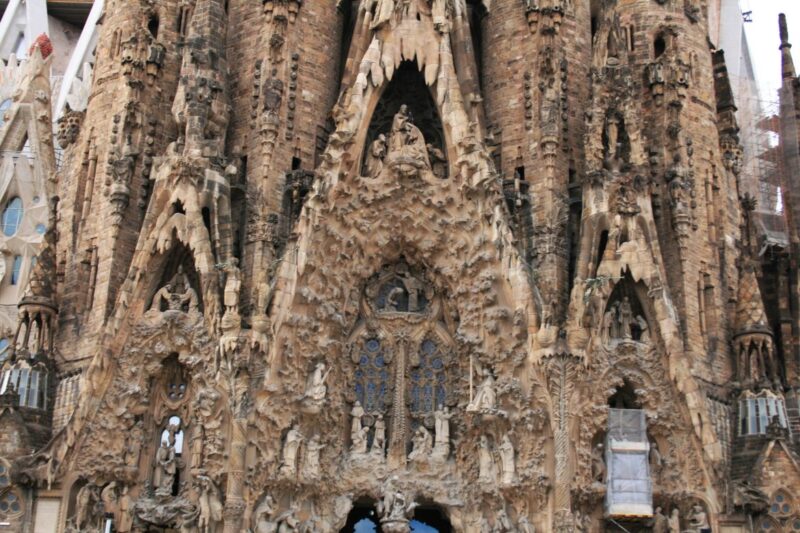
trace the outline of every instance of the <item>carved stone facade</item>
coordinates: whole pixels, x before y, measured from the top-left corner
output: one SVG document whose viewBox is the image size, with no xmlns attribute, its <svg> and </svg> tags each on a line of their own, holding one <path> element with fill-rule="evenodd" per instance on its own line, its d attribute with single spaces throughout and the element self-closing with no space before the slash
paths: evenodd
<svg viewBox="0 0 800 533">
<path fill-rule="evenodd" d="M 186 532 L 350 532 L 363 520 L 383 532 L 406 533 L 426 524 L 440 531 L 486 532 L 671 531 L 746 531 L 763 519 L 788 531 L 796 515 L 780 505 L 800 497 L 797 445 L 797 310 L 774 323 L 755 246 L 751 246 L 748 204 L 737 197 L 737 130 L 726 95 L 724 57 L 707 49 L 707 19 L 701 2 L 672 0 L 538 1 L 318 0 L 107 0 L 88 106 L 65 111 L 56 134 L 66 153 L 43 250 L 21 310 L 0 396 L 4 428 L 44 432 L 33 452 L 0 441 L 9 494 L 39 502 L 24 509 L 30 524 L 48 510 L 57 513 L 59 531 Z M 31 404 L 32 374 L 54 376 L 65 367 L 83 372 L 73 414 L 61 429 L 51 431 L 54 379 L 41 386 L 43 402 Z M 788 301 L 798 302 L 796 277 Z"/>
</svg>

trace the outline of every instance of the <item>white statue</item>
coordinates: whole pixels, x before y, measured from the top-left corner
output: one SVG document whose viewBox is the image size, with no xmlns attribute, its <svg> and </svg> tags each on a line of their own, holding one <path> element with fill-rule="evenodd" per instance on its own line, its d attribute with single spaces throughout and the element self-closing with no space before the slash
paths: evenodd
<svg viewBox="0 0 800 533">
<path fill-rule="evenodd" d="M 681 533 L 680 522 L 680 516 L 678 508 L 674 508 L 668 520 L 668 528 L 670 533 Z"/>
<path fill-rule="evenodd" d="M 385 157 L 387 149 L 386 138 L 384 134 L 379 134 L 378 136 L 370 145 L 365 164 L 366 177 L 367 176 L 374 178 L 379 175 L 383 168 L 383 161 Z"/>
<path fill-rule="evenodd" d="M 370 452 L 377 457 L 384 458 L 386 439 L 386 424 L 382 414 L 378 414 L 374 426 L 374 434 Z"/>
<path fill-rule="evenodd" d="M 420 425 L 412 438 L 412 450 L 407 458 L 410 460 L 425 460 L 430 456 L 432 449 L 432 438 L 429 431 L 422 425 Z"/>
<path fill-rule="evenodd" d="M 496 480 L 495 466 L 491 448 L 490 447 L 488 437 L 484 435 L 480 436 L 479 451 L 479 483 L 485 483 L 494 484 Z"/>
<path fill-rule="evenodd" d="M 535 527 L 531 524 L 526 516 L 524 516 L 519 519 L 517 526 L 518 533 L 535 533 Z"/>
<path fill-rule="evenodd" d="M 513 444 L 510 439 L 509 435 L 505 434 L 499 447 L 499 452 L 502 468 L 502 484 L 513 484 L 516 480 L 515 451 Z"/>
<path fill-rule="evenodd" d="M 479 385 L 474 397 L 467 406 L 467 412 L 490 412 L 495 410 L 496 402 L 496 394 L 494 388 L 495 382 L 491 371 L 487 368 L 483 370 L 484 377 L 483 382 Z"/>
<path fill-rule="evenodd" d="M 238 314 L 239 295 L 241 286 L 241 278 L 240 271 L 238 267 L 238 259 L 232 257 L 225 269 L 226 273 L 226 283 L 224 289 L 224 297 L 225 313 Z"/>
<path fill-rule="evenodd" d="M 305 397 L 315 403 L 322 403 L 325 399 L 327 391 L 327 386 L 324 384 L 330 371 L 329 369 L 326 373 L 326 365 L 322 362 L 318 362 L 309 380 L 305 394 Z"/>
<path fill-rule="evenodd" d="M 319 434 L 312 437 L 308 442 L 306 446 L 305 460 L 303 468 L 303 476 L 308 479 L 318 478 L 320 473 L 320 454 L 325 445 L 321 443 Z"/>
<path fill-rule="evenodd" d="M 352 454 L 367 454 L 368 444 L 368 434 L 369 428 L 362 425 L 362 417 L 364 416 L 365 412 L 359 401 L 356 401 L 352 410 L 351 411 L 351 439 L 352 443 L 351 450 Z"/>
<path fill-rule="evenodd" d="M 303 435 L 300 432 L 297 424 L 294 424 L 287 434 L 284 444 L 283 451 L 283 458 L 281 468 L 281 473 L 287 476 L 291 476 L 295 474 L 297 470 L 297 461 L 299 453 L 299 448 L 304 439 Z"/>
<path fill-rule="evenodd" d="M 437 409 L 434 414 L 435 422 L 435 444 L 433 452 L 433 456 L 440 458 L 448 458 L 450 447 L 450 430 L 449 421 L 452 416 L 449 412 L 448 407 Z"/>
<path fill-rule="evenodd" d="M 275 533 L 278 525 L 272 520 L 275 510 L 274 501 L 270 495 L 266 495 L 262 501 L 258 506 L 253 516 L 253 527 L 252 528 L 254 533 Z"/>
<path fill-rule="evenodd" d="M 650 336 L 649 331 L 648 324 L 645 318 L 638 314 L 635 319 L 639 328 L 641 332 L 639 341 L 643 343 L 648 343 L 650 340 Z"/>
<path fill-rule="evenodd" d="M 695 503 L 688 517 L 689 527 L 688 531 L 696 533 L 706 533 L 711 531 L 706 512 L 701 505 Z"/>
</svg>

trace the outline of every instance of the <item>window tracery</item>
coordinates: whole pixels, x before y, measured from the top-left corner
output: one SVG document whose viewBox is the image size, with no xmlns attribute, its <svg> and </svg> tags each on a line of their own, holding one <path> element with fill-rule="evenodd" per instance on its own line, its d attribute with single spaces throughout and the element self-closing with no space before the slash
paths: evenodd
<svg viewBox="0 0 800 533">
<path fill-rule="evenodd" d="M 386 396 L 388 385 L 389 372 L 388 364 L 392 359 L 387 360 L 379 339 L 375 338 L 370 338 L 363 342 L 362 347 L 358 354 L 358 364 L 355 374 L 355 397 L 367 413 L 376 412 L 383 412 L 386 406 Z"/>
<path fill-rule="evenodd" d="M 418 353 L 418 359 L 412 363 L 412 368 L 410 373 L 411 393 L 411 412 L 417 414 L 432 414 L 437 410 L 445 406 L 447 398 L 445 359 L 439 348 L 438 344 L 434 340 L 426 338 L 420 345 Z"/>
</svg>

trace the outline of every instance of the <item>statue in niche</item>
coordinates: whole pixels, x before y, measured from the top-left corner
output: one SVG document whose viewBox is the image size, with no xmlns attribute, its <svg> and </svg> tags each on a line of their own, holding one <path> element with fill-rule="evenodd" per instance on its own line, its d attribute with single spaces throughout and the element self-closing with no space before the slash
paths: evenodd
<svg viewBox="0 0 800 533">
<path fill-rule="evenodd" d="M 649 438 L 649 447 L 648 460 L 652 476 L 653 479 L 657 479 L 663 467 L 664 462 L 663 458 L 658 449 L 658 446 L 655 440 Z"/>
<path fill-rule="evenodd" d="M 619 18 L 615 16 L 615 19 L 611 25 L 607 40 L 607 56 L 606 65 L 615 65 L 619 64 L 619 57 L 622 46 L 619 30 Z"/>
<path fill-rule="evenodd" d="M 619 325 L 622 338 L 627 339 L 631 339 L 632 337 L 631 325 L 634 319 L 632 310 L 629 298 L 626 295 L 622 300 L 619 306 Z"/>
<path fill-rule="evenodd" d="M 281 105 L 284 88 L 283 81 L 277 77 L 277 69 L 272 68 L 270 77 L 265 80 L 263 88 L 263 109 L 268 116 L 276 117 L 279 111 Z"/>
<path fill-rule="evenodd" d="M 606 119 L 605 134 L 605 141 L 604 148 L 605 154 L 604 165 L 607 170 L 614 171 L 620 171 L 621 150 L 620 133 L 622 122 L 619 116 L 615 113 L 610 113 Z"/>
<path fill-rule="evenodd" d="M 127 484 L 123 489 L 118 501 L 118 514 L 116 518 L 116 530 L 120 533 L 127 533 L 131 531 L 132 527 L 132 514 L 133 507 Z"/>
<path fill-rule="evenodd" d="M 680 515 L 679 510 L 677 507 L 673 509 L 671 514 L 668 520 L 668 525 L 669 533 L 681 533 L 680 522 Z"/>
<path fill-rule="evenodd" d="M 660 506 L 656 508 L 653 517 L 650 522 L 650 526 L 653 533 L 668 533 L 669 529 L 669 525 L 668 518 L 664 515 Z"/>
<path fill-rule="evenodd" d="M 641 331 L 639 341 L 643 343 L 649 343 L 650 339 L 648 324 L 645 318 L 641 315 L 637 315 L 635 319 L 636 323 Z"/>
<path fill-rule="evenodd" d="M 448 408 L 440 406 L 434 413 L 435 425 L 435 443 L 433 451 L 433 456 L 442 459 L 446 459 L 449 454 L 450 448 L 450 419 L 453 415 L 450 413 Z"/>
<path fill-rule="evenodd" d="M 496 402 L 495 381 L 491 370 L 486 367 L 483 371 L 483 381 L 478 387 L 474 396 L 466 408 L 467 412 L 492 412 L 496 411 Z"/>
<path fill-rule="evenodd" d="M 241 278 L 240 271 L 238 267 L 238 259 L 231 258 L 225 268 L 226 274 L 226 281 L 224 291 L 224 298 L 225 312 L 234 315 L 238 314 L 239 295 L 241 286 Z"/>
<path fill-rule="evenodd" d="M 379 134 L 378 136 L 370 145 L 365 164 L 365 175 L 374 178 L 378 176 L 382 170 L 387 150 L 386 137 L 384 134 Z"/>
<path fill-rule="evenodd" d="M 316 434 L 308 442 L 306 446 L 305 460 L 303 468 L 303 476 L 307 479 L 314 479 L 319 477 L 320 473 L 320 455 L 323 448 L 325 448 L 325 444 L 321 443 L 320 435 Z"/>
<path fill-rule="evenodd" d="M 363 408 L 357 399 L 351 412 L 351 438 L 352 444 L 351 453 L 358 455 L 362 455 L 367 453 L 369 427 L 362 424 L 362 419 L 365 413 Z"/>
<path fill-rule="evenodd" d="M 326 397 L 327 389 L 325 382 L 331 370 L 326 370 L 326 365 L 322 362 L 318 362 L 309 379 L 305 394 L 305 399 L 313 404 L 319 405 L 323 403 Z"/>
<path fill-rule="evenodd" d="M 408 266 L 404 263 L 399 263 L 390 275 L 381 278 L 380 285 L 376 288 L 368 289 L 368 294 L 375 303 L 375 307 L 380 311 L 388 312 L 419 313 L 425 310 L 429 302 L 433 297 L 433 289 L 410 272 Z"/>
<path fill-rule="evenodd" d="M 496 481 L 495 465 L 488 437 L 485 435 L 481 435 L 479 443 L 479 448 L 478 453 L 479 457 L 479 483 L 486 484 L 494 484 Z"/>
<path fill-rule="evenodd" d="M 167 439 L 163 439 L 161 445 L 156 454 L 156 463 L 153 481 L 153 485 L 156 489 L 156 493 L 162 495 L 171 495 L 177 471 L 176 455 L 174 445 Z"/>
<path fill-rule="evenodd" d="M 199 476 L 199 490 L 198 505 L 199 509 L 198 524 L 198 533 L 214 533 L 218 524 L 222 523 L 223 517 L 223 505 L 221 501 L 221 497 L 220 490 L 212 480 L 206 476 Z"/>
<path fill-rule="evenodd" d="M 425 141 L 420 129 L 413 124 L 413 120 L 407 105 L 402 104 L 393 119 L 389 139 L 389 147 L 387 156 L 393 156 L 398 159 L 404 159 L 403 163 L 412 165 L 417 171 L 422 168 L 431 169 Z"/>
<path fill-rule="evenodd" d="M 300 446 L 305 439 L 299 430 L 298 424 L 295 423 L 288 432 L 285 439 L 282 454 L 282 464 L 280 468 L 281 474 L 285 476 L 294 476 L 297 471 L 297 463 Z"/>
<path fill-rule="evenodd" d="M 684 533 L 709 533 L 711 530 L 708 520 L 707 514 L 700 504 L 695 504 L 692 508 L 688 516 L 688 522 L 689 528 L 684 531 Z"/>
<path fill-rule="evenodd" d="M 443 151 L 429 143 L 426 146 L 430 161 L 431 161 L 432 171 L 435 176 L 440 179 L 445 179 L 447 176 L 447 161 Z"/>
<path fill-rule="evenodd" d="M 196 291 L 192 288 L 187 276 L 183 272 L 182 266 L 179 266 L 177 273 L 170 280 L 167 284 L 156 292 L 150 308 L 151 311 L 168 311 L 199 312 L 198 297 Z"/>
<path fill-rule="evenodd" d="M 370 450 L 370 453 L 375 456 L 382 459 L 384 457 L 386 441 L 386 424 L 382 414 L 378 414 L 374 426 L 374 432 L 373 439 Z"/>
<path fill-rule="evenodd" d="M 432 450 L 432 438 L 429 431 L 422 425 L 420 425 L 415 432 L 412 438 L 412 450 L 408 457 L 409 460 L 414 461 L 425 460 L 430 457 Z"/>
<path fill-rule="evenodd" d="M 615 302 L 608 307 L 603 317 L 603 340 L 605 344 L 609 343 L 612 338 L 618 338 L 617 321 L 616 322 L 617 310 L 617 303 Z"/>
<path fill-rule="evenodd" d="M 502 439 L 498 449 L 502 468 L 502 483 L 506 485 L 513 484 L 516 480 L 515 451 L 513 444 L 508 434 L 505 434 Z"/>
<path fill-rule="evenodd" d="M 401 533 L 408 532 L 408 522 L 418 504 L 411 502 L 409 503 L 404 493 L 392 487 L 392 481 L 397 478 L 393 478 L 386 482 L 383 499 L 378 502 L 377 508 L 377 512 L 381 522 L 382 530 L 386 533 Z"/>
<path fill-rule="evenodd" d="M 125 456 L 125 463 L 128 468 L 137 468 L 138 466 L 141 450 L 144 443 L 144 434 L 142 420 L 137 420 L 133 425 L 126 435 Z"/>
<path fill-rule="evenodd" d="M 604 446 L 602 443 L 598 443 L 592 450 L 591 461 L 591 473 L 593 482 L 601 483 L 605 483 L 606 473 L 606 466 L 604 450 Z"/>
<path fill-rule="evenodd" d="M 89 483 L 80 488 L 77 494 L 76 500 L 75 525 L 78 531 L 83 531 L 90 528 L 95 518 L 95 506 L 98 501 L 98 495 L 97 488 L 93 483 Z"/>
<path fill-rule="evenodd" d="M 275 506 L 273 498 L 269 495 L 266 495 L 256 509 L 253 516 L 252 523 L 252 528 L 254 533 L 276 533 L 277 525 L 272 519 L 275 512 Z"/>
</svg>

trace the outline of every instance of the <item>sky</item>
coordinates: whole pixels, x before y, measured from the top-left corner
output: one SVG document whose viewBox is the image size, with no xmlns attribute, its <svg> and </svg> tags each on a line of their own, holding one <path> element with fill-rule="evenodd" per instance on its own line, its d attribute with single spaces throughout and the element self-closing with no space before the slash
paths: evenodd
<svg viewBox="0 0 800 533">
<path fill-rule="evenodd" d="M 788 21 L 790 42 L 793 42 L 793 57 L 796 68 L 800 71 L 800 0 L 739 0 L 742 12 L 751 11 L 752 22 L 746 23 L 745 28 L 762 99 L 769 101 L 777 100 L 776 92 L 781 83 L 781 58 L 779 50 L 780 41 L 778 26 L 778 13 L 785 13 Z"/>
</svg>

